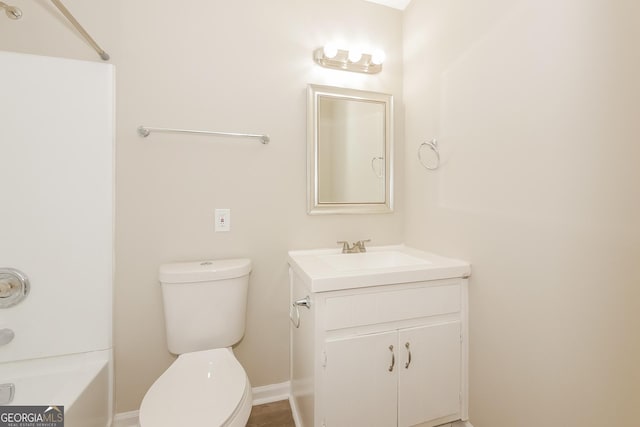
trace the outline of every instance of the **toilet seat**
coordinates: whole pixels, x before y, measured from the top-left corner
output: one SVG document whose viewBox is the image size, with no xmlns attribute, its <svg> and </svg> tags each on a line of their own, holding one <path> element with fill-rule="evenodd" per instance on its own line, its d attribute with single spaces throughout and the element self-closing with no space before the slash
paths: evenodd
<svg viewBox="0 0 640 427">
<path fill-rule="evenodd" d="M 147 392 L 140 407 L 139 420 L 141 427 L 208 426 L 212 427 L 229 426 L 245 426 L 251 410 L 252 399 L 250 383 L 243 369 L 230 348 L 223 348 L 182 354 L 154 383 Z"/>
</svg>

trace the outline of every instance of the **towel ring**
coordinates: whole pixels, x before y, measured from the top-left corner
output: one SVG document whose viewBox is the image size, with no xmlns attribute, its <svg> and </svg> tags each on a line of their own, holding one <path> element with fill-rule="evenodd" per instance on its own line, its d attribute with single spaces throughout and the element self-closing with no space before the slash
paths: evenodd
<svg viewBox="0 0 640 427">
<path fill-rule="evenodd" d="M 289 310 L 289 314 L 290 320 L 294 326 L 295 328 L 299 328 L 300 324 L 300 315 L 298 306 L 294 303 L 293 302 Z M 294 314 L 295 312 L 295 316 L 294 318 Z"/>
<path fill-rule="evenodd" d="M 438 143 L 435 138 L 430 141 L 421 143 L 419 147 L 417 156 L 420 163 L 425 169 L 430 170 L 435 170 L 439 168 L 440 164 L 440 157 Z M 435 153 L 436 161 L 434 166 L 430 166 L 426 164 L 422 158 L 422 150 L 424 146 L 426 146 Z"/>
</svg>

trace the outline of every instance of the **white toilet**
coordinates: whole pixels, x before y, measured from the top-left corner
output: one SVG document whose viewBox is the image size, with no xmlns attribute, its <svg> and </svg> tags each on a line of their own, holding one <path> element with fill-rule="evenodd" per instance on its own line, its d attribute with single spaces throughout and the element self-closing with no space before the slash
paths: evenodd
<svg viewBox="0 0 640 427">
<path fill-rule="evenodd" d="M 179 426 L 244 427 L 251 411 L 252 403 L 251 385 L 243 368 L 234 356 L 231 346 L 242 338 L 245 327 L 247 291 L 251 262 L 248 258 L 197 262 L 165 264 L 160 267 L 159 276 L 163 296 L 168 349 L 179 357 L 154 383 L 143 398 L 139 413 L 140 427 L 174 427 Z"/>
</svg>

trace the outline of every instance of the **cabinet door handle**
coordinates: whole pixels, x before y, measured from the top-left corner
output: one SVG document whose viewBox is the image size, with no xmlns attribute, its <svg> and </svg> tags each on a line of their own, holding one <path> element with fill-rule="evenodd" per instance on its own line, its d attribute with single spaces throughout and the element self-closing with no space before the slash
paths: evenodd
<svg viewBox="0 0 640 427">
<path fill-rule="evenodd" d="M 407 349 L 408 355 L 408 360 L 405 365 L 405 370 L 406 368 L 407 370 L 411 363 L 411 361 L 412 355 L 411 357 L 410 343 L 408 342 L 405 343 L 405 348 Z"/>
<path fill-rule="evenodd" d="M 395 355 L 393 349 L 394 349 L 393 345 L 391 345 L 388 347 L 391 352 L 392 356 L 390 368 L 389 366 L 388 371 L 391 372 L 392 372 L 394 368 L 395 364 Z"/>
</svg>

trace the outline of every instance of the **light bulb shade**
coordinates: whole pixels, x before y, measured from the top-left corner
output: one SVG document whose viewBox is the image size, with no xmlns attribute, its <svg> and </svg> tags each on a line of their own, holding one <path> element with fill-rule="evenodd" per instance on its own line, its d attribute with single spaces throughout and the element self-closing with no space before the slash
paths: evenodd
<svg viewBox="0 0 640 427">
<path fill-rule="evenodd" d="M 386 57 L 384 51 L 378 49 L 374 51 L 371 57 L 371 63 L 377 65 L 381 64 L 385 61 Z"/>
<path fill-rule="evenodd" d="M 327 45 L 316 48 L 313 53 L 313 60 L 319 65 L 323 67 L 346 71 L 350 71 L 371 74 L 375 74 L 382 71 L 382 60 L 384 60 L 384 54 L 375 57 L 381 63 L 373 63 L 373 54 L 363 53 L 360 49 L 356 49 L 349 51 L 337 48 L 329 43 Z"/>
<path fill-rule="evenodd" d="M 350 50 L 348 56 L 349 61 L 353 62 L 351 63 L 356 63 L 360 61 L 362 58 L 362 52 L 359 50 Z"/>
<path fill-rule="evenodd" d="M 334 45 L 332 44 L 328 44 L 323 47 L 323 52 L 325 57 L 330 58 L 335 58 L 338 52 L 338 48 Z"/>
</svg>

